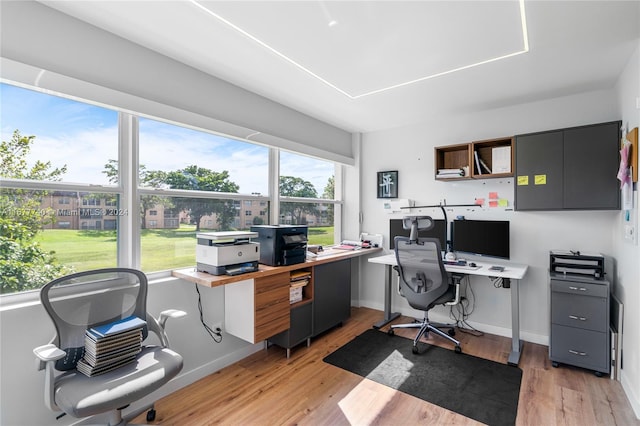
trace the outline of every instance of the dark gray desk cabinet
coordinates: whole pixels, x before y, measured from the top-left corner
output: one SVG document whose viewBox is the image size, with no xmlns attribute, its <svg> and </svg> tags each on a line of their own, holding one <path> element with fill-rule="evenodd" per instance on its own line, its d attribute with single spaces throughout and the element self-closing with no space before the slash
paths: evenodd
<svg viewBox="0 0 640 426">
<path fill-rule="evenodd" d="M 604 123 L 521 135 L 515 137 L 515 210 L 557 210 L 561 209 L 588 210 L 616 210 L 620 208 L 620 197 L 619 182 L 616 177 L 619 164 L 620 121 Z"/>
<path fill-rule="evenodd" d="M 551 275 L 551 330 L 549 354 L 553 366 L 558 367 L 560 363 L 577 366 L 595 371 L 598 376 L 610 373 L 610 342 L 609 323 L 610 283 L 605 280 L 601 280 L 584 276 Z"/>
<path fill-rule="evenodd" d="M 316 336 L 325 331 L 341 323 L 350 317 L 351 293 L 351 259 L 343 260 L 316 266 L 314 269 L 314 289 L 313 312 L 313 336 Z"/>
</svg>

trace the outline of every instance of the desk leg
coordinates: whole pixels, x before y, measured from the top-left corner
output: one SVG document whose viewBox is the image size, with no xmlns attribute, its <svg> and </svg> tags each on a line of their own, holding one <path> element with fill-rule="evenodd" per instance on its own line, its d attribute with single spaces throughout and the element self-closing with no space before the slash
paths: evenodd
<svg viewBox="0 0 640 426">
<path fill-rule="evenodd" d="M 511 351 L 508 358 L 508 364 L 514 366 L 518 365 L 522 349 L 522 342 L 519 336 L 520 332 L 519 323 L 519 280 L 511 280 L 511 299 L 512 333 L 512 340 Z"/>
<path fill-rule="evenodd" d="M 386 325 L 400 316 L 400 313 L 391 313 L 391 296 L 393 285 L 393 267 L 387 264 L 387 272 L 385 280 L 385 288 L 384 311 L 384 319 L 374 324 L 373 326 L 375 329 L 379 329 Z"/>
</svg>

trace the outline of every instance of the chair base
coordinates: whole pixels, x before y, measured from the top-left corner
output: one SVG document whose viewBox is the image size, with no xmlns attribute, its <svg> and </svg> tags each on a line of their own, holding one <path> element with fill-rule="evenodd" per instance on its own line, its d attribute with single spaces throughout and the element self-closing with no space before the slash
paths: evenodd
<svg viewBox="0 0 640 426">
<path fill-rule="evenodd" d="M 454 326 L 450 325 L 434 323 L 430 323 L 426 317 L 421 321 L 416 320 L 416 322 L 408 324 L 396 324 L 392 325 L 387 334 L 395 334 L 393 329 L 400 328 L 418 328 L 419 330 L 413 342 L 413 347 L 412 349 L 413 353 L 419 353 L 418 347 L 418 343 L 423 335 L 432 332 L 450 341 L 455 344 L 455 353 L 463 353 L 459 341 L 452 337 L 455 333 Z M 439 328 L 450 328 L 450 335 L 444 332 Z"/>
</svg>

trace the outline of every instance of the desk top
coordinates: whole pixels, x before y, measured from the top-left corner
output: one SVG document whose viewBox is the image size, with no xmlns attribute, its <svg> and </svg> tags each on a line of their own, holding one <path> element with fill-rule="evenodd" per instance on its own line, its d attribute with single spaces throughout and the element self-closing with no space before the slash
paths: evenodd
<svg viewBox="0 0 640 426">
<path fill-rule="evenodd" d="M 377 248 L 346 250 L 327 248 L 314 259 L 309 259 L 302 263 L 284 266 L 271 266 L 260 264 L 258 272 L 252 272 L 233 276 L 223 275 L 217 276 L 204 272 L 200 272 L 194 267 L 177 270 L 172 271 L 172 276 L 192 282 L 210 287 L 215 287 L 241 281 L 274 275 L 280 273 L 311 267 L 341 260 L 381 252 L 382 248 Z"/>
<path fill-rule="evenodd" d="M 518 280 L 523 278 L 527 271 L 529 265 L 507 262 L 501 260 L 495 263 L 473 260 L 477 267 L 462 266 L 445 264 L 446 271 L 452 273 L 458 273 L 472 275 L 496 277 L 514 279 Z M 373 257 L 368 260 L 369 262 L 393 266 L 397 265 L 397 261 L 394 253 L 385 255 Z M 495 265 L 504 267 L 504 271 L 497 271 L 489 270 L 490 267 Z"/>
</svg>

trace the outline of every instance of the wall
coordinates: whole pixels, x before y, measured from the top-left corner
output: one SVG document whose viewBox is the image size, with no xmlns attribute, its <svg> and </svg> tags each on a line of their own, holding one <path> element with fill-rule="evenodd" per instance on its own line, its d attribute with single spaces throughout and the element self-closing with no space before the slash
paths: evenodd
<svg viewBox="0 0 640 426">
<path fill-rule="evenodd" d="M 363 231 L 384 233 L 388 249 L 388 216 L 382 212 L 382 202 L 375 197 L 376 172 L 384 170 L 399 170 L 399 197 L 414 200 L 417 205 L 438 204 L 441 199 L 449 203 L 473 203 L 475 197 L 486 196 L 493 191 L 510 201 L 508 209 L 449 209 L 449 218 L 458 215 L 479 219 L 501 218 L 511 220 L 511 261 L 529 264 L 529 271 L 521 283 L 520 309 L 521 337 L 525 340 L 548 345 L 549 327 L 549 294 L 548 273 L 549 251 L 553 249 L 570 249 L 614 255 L 613 232 L 620 212 L 596 211 L 516 212 L 512 210 L 513 192 L 513 179 L 451 182 L 435 181 L 433 147 L 532 132 L 615 120 L 619 118 L 614 90 L 587 93 L 505 108 L 490 110 L 471 115 L 440 116 L 413 126 L 365 134 L 363 138 L 362 161 L 362 181 Z M 494 288 L 487 278 L 476 277 L 471 280 L 477 303 L 469 322 L 481 330 L 510 337 L 510 295 L 508 290 Z M 360 299 L 362 305 L 382 310 L 383 302 L 384 278 L 379 265 L 369 264 L 362 272 Z M 401 296 L 394 293 L 392 303 L 394 310 L 417 316 L 421 314 L 412 310 Z M 434 313 L 434 319 L 446 320 L 449 313 L 442 308 Z M 439 210 L 422 212 L 441 218 Z"/>
<path fill-rule="evenodd" d="M 640 304 L 640 249 L 638 245 L 631 244 L 623 239 L 624 212 L 620 212 L 614 232 L 614 254 L 618 262 L 618 267 L 615 284 L 615 293 L 624 305 L 623 334 L 623 369 L 621 375 L 621 382 L 638 418 L 640 415 L 640 312 L 637 308 Z M 640 92 L 640 39 L 638 47 L 621 74 L 616 89 L 618 100 L 618 106 L 623 123 L 630 129 L 640 126 Z M 636 208 L 630 212 L 636 219 L 636 223 L 640 223 L 640 212 L 637 206 L 637 183 L 634 195 L 636 202 Z M 639 20 L 640 18 L 640 4 L 639 6 Z"/>
</svg>

